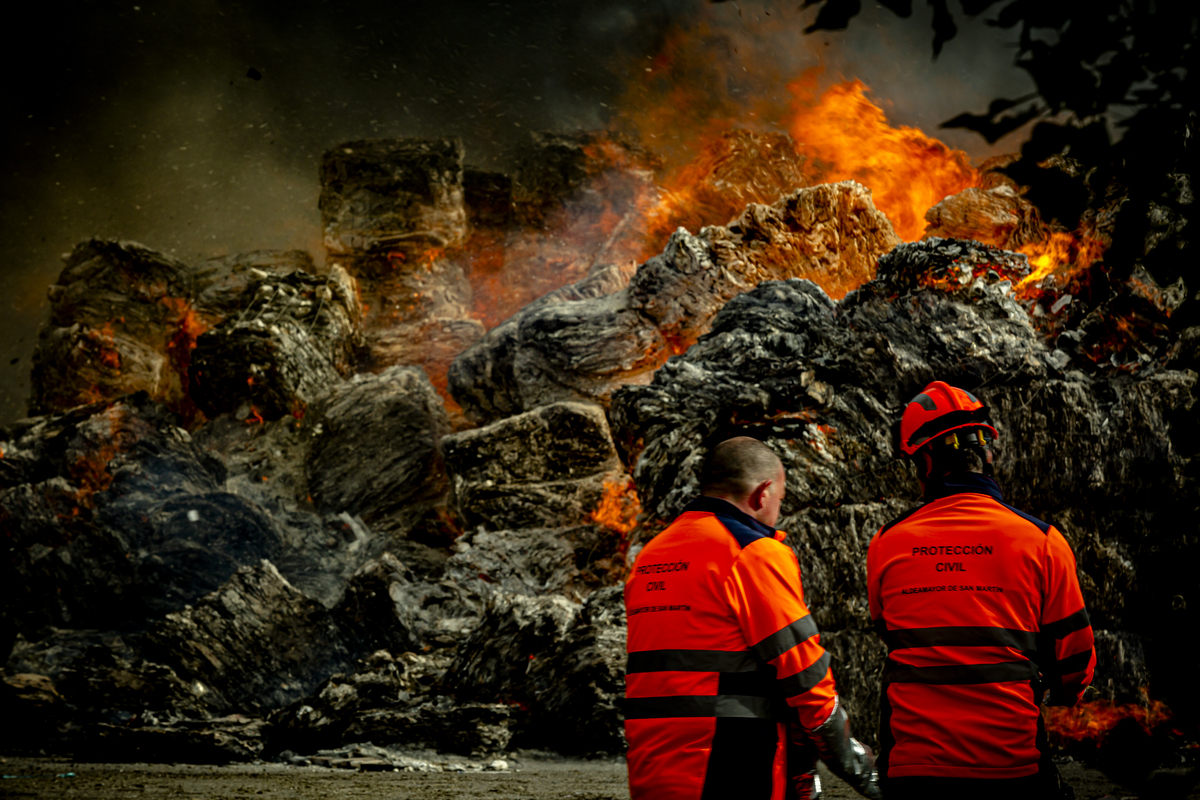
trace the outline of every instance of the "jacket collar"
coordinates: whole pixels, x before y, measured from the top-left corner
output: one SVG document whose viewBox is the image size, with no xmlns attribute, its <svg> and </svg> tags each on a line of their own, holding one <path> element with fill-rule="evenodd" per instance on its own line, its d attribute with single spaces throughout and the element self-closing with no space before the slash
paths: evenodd
<svg viewBox="0 0 1200 800">
<path fill-rule="evenodd" d="M 974 493 L 987 495 L 999 502 L 1003 502 L 1003 496 L 999 486 L 992 477 L 979 473 L 957 473 L 946 476 L 939 481 L 926 484 L 924 496 L 924 501 L 928 503 L 954 494 L 965 493 Z"/>
<path fill-rule="evenodd" d="M 712 513 L 719 517 L 730 518 L 737 522 L 766 537 L 776 538 L 777 530 L 762 523 L 746 514 L 727 501 L 719 498 L 704 496 L 700 496 L 694 500 L 684 509 L 684 513 L 694 511 Z"/>
</svg>

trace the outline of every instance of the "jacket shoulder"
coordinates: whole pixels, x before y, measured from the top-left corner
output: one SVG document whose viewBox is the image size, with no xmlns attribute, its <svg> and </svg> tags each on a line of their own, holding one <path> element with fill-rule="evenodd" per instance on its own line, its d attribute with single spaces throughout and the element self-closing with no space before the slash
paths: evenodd
<svg viewBox="0 0 1200 800">
<path fill-rule="evenodd" d="M 875 538 L 881 537 L 883 535 L 891 528 L 907 519 L 923 506 L 919 505 L 900 515 L 883 525 L 876 535 Z"/>
<path fill-rule="evenodd" d="M 1048 535 L 1053 526 L 1051 524 L 1029 514 L 1015 507 L 1000 501 L 996 501 L 999 505 L 1037 527 L 1044 535 Z"/>
</svg>

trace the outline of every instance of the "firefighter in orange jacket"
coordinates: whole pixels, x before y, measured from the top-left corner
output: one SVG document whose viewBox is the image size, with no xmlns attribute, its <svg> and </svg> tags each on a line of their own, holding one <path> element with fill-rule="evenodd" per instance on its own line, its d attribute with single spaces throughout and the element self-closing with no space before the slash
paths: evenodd
<svg viewBox="0 0 1200 800">
<path fill-rule="evenodd" d="M 886 525 L 873 537 L 868 549 L 868 591 L 871 616 L 888 650 L 881 702 L 879 767 L 886 797 L 1073 797 L 1046 753 L 1040 704 L 1075 705 L 1091 681 L 1095 664 L 1093 635 L 1078 583 L 1074 555 L 1056 528 L 1006 504 L 992 474 L 992 442 L 998 437 L 983 403 L 967 392 L 936 380 L 906 405 L 898 430 L 898 445 L 903 456 L 912 459 L 924 489 L 924 504 Z"/>
<path fill-rule="evenodd" d="M 701 478 L 702 495 L 639 553 L 624 590 L 628 624 L 625 726 L 629 747 L 627 759 L 632 800 L 780 799 L 817 796 L 819 781 L 814 784 L 816 755 L 867 797 L 879 797 L 872 752 L 853 739 L 817 629 L 803 599 L 798 561 L 773 526 L 778 520 L 785 482 L 783 465 L 770 449 L 757 440 L 741 436 L 718 444 L 710 454 Z"/>
</svg>

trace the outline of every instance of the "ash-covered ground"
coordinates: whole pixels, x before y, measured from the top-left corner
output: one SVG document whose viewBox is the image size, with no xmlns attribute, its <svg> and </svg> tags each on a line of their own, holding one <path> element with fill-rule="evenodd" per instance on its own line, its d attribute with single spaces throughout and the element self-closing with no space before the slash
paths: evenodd
<svg viewBox="0 0 1200 800">
<path fill-rule="evenodd" d="M 213 766 L 147 764 L 91 764 L 44 758 L 0 759 L 5 775 L 1 796 L 17 798 L 87 798 L 97 800 L 149 796 L 200 798 L 256 796 L 320 800 L 328 798 L 411 798 L 423 800 L 538 800 L 553 798 L 576 800 L 622 800 L 628 796 L 625 762 L 621 759 L 579 760 L 532 757 L 513 759 L 508 770 L 475 772 L 457 770 L 451 767 L 442 772 L 368 772 L 313 766 L 299 767 L 276 764 Z M 1059 766 L 1081 800 L 1129 797 L 1132 791 L 1111 781 L 1102 773 L 1073 761 Z M 825 796 L 833 800 L 859 797 L 855 792 L 822 768 Z M 1200 798 L 1200 792 L 1191 792 L 1187 798 Z"/>
</svg>

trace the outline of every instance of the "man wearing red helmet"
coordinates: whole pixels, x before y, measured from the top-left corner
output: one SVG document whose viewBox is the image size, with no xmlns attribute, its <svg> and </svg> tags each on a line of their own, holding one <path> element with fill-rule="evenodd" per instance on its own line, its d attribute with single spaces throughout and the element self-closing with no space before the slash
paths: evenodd
<svg viewBox="0 0 1200 800">
<path fill-rule="evenodd" d="M 1006 504 L 992 473 L 992 444 L 998 437 L 983 403 L 970 393 L 935 380 L 907 404 L 899 425 L 898 446 L 904 458 L 912 459 L 924 491 L 924 504 L 882 527 L 868 549 L 868 591 L 871 616 L 888 650 L 881 701 L 879 772 L 886 797 L 1010 797 L 1019 792 L 1035 797 L 1073 796 L 1047 755 L 1039 704 L 1075 705 L 1092 679 L 1095 662 L 1093 635 L 1078 583 L 1074 555 L 1056 528 Z"/>
</svg>

